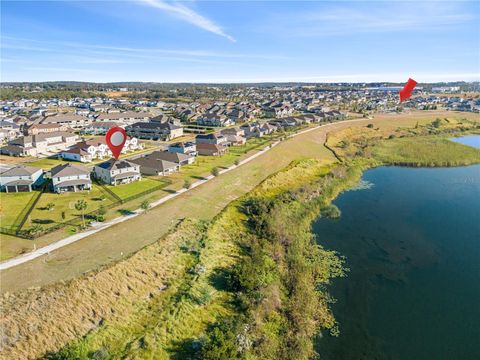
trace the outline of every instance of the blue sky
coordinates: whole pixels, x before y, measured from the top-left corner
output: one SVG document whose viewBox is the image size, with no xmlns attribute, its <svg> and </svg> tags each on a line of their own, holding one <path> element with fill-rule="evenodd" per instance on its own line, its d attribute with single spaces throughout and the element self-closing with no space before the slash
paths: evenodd
<svg viewBox="0 0 480 360">
<path fill-rule="evenodd" d="M 242 82 L 275 81 L 333 82 L 404 81 L 410 76 L 420 82 L 468 80 L 480 80 L 480 2 L 464 2 L 448 1 L 436 2 L 374 1 L 370 2 L 352 1 L 177 1 L 155 0 L 121 1 L 21 1 L 1 0 L 1 81 L 31 81 L 64 80 L 105 82 L 118 81 L 193 82 Z"/>
</svg>

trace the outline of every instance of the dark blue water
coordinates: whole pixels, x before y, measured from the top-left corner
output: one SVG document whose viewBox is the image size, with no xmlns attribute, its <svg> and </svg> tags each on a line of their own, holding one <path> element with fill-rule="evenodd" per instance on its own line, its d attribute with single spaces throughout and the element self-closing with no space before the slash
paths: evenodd
<svg viewBox="0 0 480 360">
<path fill-rule="evenodd" d="M 327 334 L 317 340 L 317 350 L 323 359 L 335 360 L 386 359 L 419 360 L 456 359 L 466 360 L 480 359 L 480 165 L 466 167 L 426 169 L 387 167 L 378 168 L 365 172 L 363 179 L 374 185 L 369 189 L 344 192 L 334 203 L 343 211 L 340 220 L 319 219 L 312 225 L 320 244 L 345 256 L 350 272 L 346 278 L 335 280 L 331 293 L 339 300 L 333 306 L 334 313 L 340 324 L 340 336 L 336 339 Z"/>
<path fill-rule="evenodd" d="M 452 138 L 452 141 L 457 142 L 462 144 L 471 146 L 476 148 L 480 148 L 480 135 L 469 135 L 467 136 L 460 137 L 458 138 Z"/>
</svg>

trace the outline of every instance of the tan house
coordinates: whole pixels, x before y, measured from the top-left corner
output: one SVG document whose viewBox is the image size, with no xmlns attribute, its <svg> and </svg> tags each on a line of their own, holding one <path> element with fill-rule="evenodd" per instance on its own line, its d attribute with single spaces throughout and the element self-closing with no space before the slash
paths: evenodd
<svg viewBox="0 0 480 360">
<path fill-rule="evenodd" d="M 206 143 L 197 143 L 196 147 L 199 155 L 203 155 L 216 156 L 222 155 L 226 153 L 227 149 L 225 146 L 216 144 Z"/>
</svg>

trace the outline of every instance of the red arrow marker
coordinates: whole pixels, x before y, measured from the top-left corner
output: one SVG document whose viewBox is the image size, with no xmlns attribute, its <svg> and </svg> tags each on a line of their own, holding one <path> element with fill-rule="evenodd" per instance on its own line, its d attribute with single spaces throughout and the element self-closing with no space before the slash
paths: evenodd
<svg viewBox="0 0 480 360">
<path fill-rule="evenodd" d="M 405 86 L 404 87 L 400 92 L 400 102 L 402 102 L 406 100 L 410 97 L 413 90 L 417 83 L 416 81 L 410 78 L 409 78 Z"/>
<path fill-rule="evenodd" d="M 116 160 L 117 159 L 118 160 L 120 154 L 126 141 L 127 137 L 127 135 L 124 129 L 120 127 L 112 127 L 114 128 L 110 128 L 106 135 L 106 141 Z"/>
</svg>

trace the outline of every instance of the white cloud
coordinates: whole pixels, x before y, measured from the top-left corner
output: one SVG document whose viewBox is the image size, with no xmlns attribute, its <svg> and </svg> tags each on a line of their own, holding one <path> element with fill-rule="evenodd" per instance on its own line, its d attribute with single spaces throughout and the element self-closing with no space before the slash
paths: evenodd
<svg viewBox="0 0 480 360">
<path fill-rule="evenodd" d="M 168 12 L 179 18 L 207 31 L 226 38 L 234 43 L 236 41 L 233 37 L 224 32 L 222 28 L 211 20 L 189 8 L 183 5 L 176 2 L 171 3 L 160 0 L 141 0 L 141 2 L 152 7 Z"/>
</svg>

